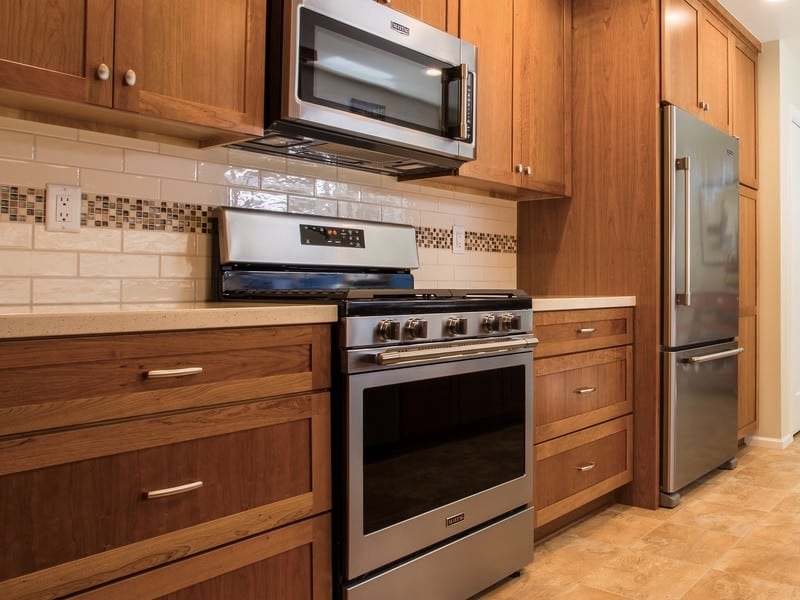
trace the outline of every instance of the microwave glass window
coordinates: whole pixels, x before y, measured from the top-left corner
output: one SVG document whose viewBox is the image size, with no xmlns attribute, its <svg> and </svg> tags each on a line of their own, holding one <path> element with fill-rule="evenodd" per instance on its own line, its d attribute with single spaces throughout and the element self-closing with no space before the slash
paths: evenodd
<svg viewBox="0 0 800 600">
<path fill-rule="evenodd" d="M 526 448 L 525 440 L 525 366 L 516 365 L 503 368 L 460 373 L 455 375 L 366 388 L 363 393 L 363 449 L 364 535 L 525 475 Z"/>
<path fill-rule="evenodd" d="M 440 134 L 453 109 L 452 101 L 448 101 L 450 84 L 443 81 L 442 74 L 450 65 L 302 8 L 300 32 L 301 40 L 298 93 L 301 100 L 396 124 L 426 132 Z"/>
</svg>

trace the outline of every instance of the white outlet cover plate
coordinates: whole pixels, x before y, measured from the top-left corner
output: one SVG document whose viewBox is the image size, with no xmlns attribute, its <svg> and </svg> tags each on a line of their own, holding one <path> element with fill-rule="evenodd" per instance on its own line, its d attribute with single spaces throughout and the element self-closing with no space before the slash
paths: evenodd
<svg viewBox="0 0 800 600">
<path fill-rule="evenodd" d="M 460 254 L 465 253 L 465 227 L 456 225 L 452 229 L 452 252 L 455 254 Z"/>
<path fill-rule="evenodd" d="M 49 231 L 80 232 L 81 198 L 81 190 L 79 186 L 75 186 L 59 184 L 46 184 L 46 208 L 45 229 Z M 61 213 L 59 207 L 61 203 L 66 203 L 65 213 L 67 217 L 58 218 Z"/>
</svg>

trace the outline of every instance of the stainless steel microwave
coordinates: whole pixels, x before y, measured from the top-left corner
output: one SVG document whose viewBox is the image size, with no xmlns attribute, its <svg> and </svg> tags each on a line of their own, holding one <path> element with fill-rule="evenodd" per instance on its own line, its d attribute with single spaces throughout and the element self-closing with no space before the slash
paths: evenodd
<svg viewBox="0 0 800 600">
<path fill-rule="evenodd" d="M 455 171 L 462 163 L 475 158 L 476 46 L 371 0 L 269 0 L 266 88 L 266 128 L 263 137 L 234 145 L 243 149 L 287 156 L 409 178 Z"/>
</svg>

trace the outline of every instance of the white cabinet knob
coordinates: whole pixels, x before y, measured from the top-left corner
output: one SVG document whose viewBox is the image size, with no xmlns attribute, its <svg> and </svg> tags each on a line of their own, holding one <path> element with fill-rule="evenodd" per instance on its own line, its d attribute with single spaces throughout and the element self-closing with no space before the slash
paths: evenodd
<svg viewBox="0 0 800 600">
<path fill-rule="evenodd" d="M 124 83 L 129 86 L 134 86 L 136 83 L 136 72 L 131 69 L 126 71 L 124 78 Z"/>
<path fill-rule="evenodd" d="M 527 176 L 528 176 L 532 174 L 532 168 L 530 165 L 525 167 L 523 173 Z"/>
<path fill-rule="evenodd" d="M 516 164 L 514 168 L 514 172 L 519 173 L 523 173 L 524 168 L 522 164 Z"/>
<path fill-rule="evenodd" d="M 109 79 L 110 75 L 110 69 L 106 63 L 102 63 L 97 66 L 96 73 L 96 77 L 100 80 L 105 81 Z"/>
</svg>

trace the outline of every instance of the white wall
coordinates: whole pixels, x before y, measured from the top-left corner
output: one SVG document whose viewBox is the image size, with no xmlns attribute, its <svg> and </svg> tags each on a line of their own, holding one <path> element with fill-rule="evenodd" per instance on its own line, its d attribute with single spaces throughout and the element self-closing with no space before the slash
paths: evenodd
<svg viewBox="0 0 800 600">
<path fill-rule="evenodd" d="M 782 447 L 791 443 L 793 431 L 792 419 L 794 394 L 792 373 L 800 367 L 800 356 L 793 356 L 789 335 L 794 311 L 791 297 L 792 280 L 800 275 L 800 264 L 792 260 L 792 239 L 800 227 L 800 223 L 793 223 L 789 192 L 789 178 L 792 170 L 797 171 L 800 167 L 789 163 L 789 149 L 792 106 L 800 106 L 800 82 L 797 77 L 800 67 L 800 39 L 770 42 L 763 45 L 758 67 L 759 123 L 759 248 L 758 252 L 759 352 L 759 428 L 751 441 L 756 444 Z"/>
</svg>

